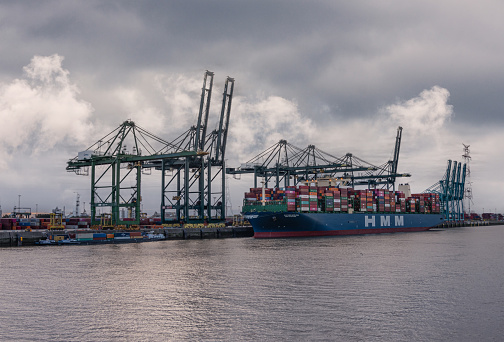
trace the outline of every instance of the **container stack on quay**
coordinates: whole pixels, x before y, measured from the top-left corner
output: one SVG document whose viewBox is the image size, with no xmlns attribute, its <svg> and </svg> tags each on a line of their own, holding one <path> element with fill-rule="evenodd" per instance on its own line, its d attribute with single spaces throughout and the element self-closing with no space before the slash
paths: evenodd
<svg viewBox="0 0 504 342">
<path fill-rule="evenodd" d="M 51 224 L 50 218 L 0 218 L 0 230 L 26 230 L 49 229 Z M 101 227 L 93 227 L 91 223 L 91 218 L 86 218 L 72 217 L 70 218 L 66 218 L 62 220 L 62 225 L 64 229 L 83 230 L 93 228 L 97 229 Z M 157 229 L 167 227 L 161 224 L 161 218 L 142 218 L 140 222 L 140 229 Z M 133 221 L 134 219 L 125 218 L 124 221 Z M 175 225 L 173 224 L 169 226 L 180 227 L 180 224 Z"/>
<path fill-rule="evenodd" d="M 18 228 L 18 222 L 16 218 L 1 218 L 0 221 L 0 230 L 17 230 Z"/>
<path fill-rule="evenodd" d="M 67 229 L 86 229 L 91 227 L 91 219 L 89 218 L 68 218 L 63 221 L 63 223 Z"/>
<path fill-rule="evenodd" d="M 0 218 L 0 230 L 15 230 L 46 229 L 50 228 L 51 223 L 50 218 Z M 90 228 L 90 218 L 67 218 L 62 221 L 62 225 L 67 229 L 86 229 Z"/>
<path fill-rule="evenodd" d="M 321 187 L 305 185 L 291 186 L 283 188 L 252 188 L 245 195 L 243 212 L 249 211 L 247 206 L 257 206 L 264 202 L 265 211 L 318 212 L 346 212 L 405 213 L 440 213 L 441 208 L 439 194 L 431 193 L 413 194 L 408 199 L 404 192 L 381 189 L 373 189 L 359 190 L 351 188 Z"/>
<path fill-rule="evenodd" d="M 494 221 L 502 221 L 504 220 L 504 216 L 502 214 L 494 213 L 482 213 L 482 218 L 483 220 Z M 469 217 L 469 219 L 482 219 L 476 214 L 472 213 Z"/>
<path fill-rule="evenodd" d="M 104 230 L 99 227 L 71 229 L 66 225 L 59 229 L 28 229 L 28 225 L 20 226 L 17 219 L 3 219 L 4 229 L 0 231 L 0 247 L 38 245 L 96 244 L 131 243 L 151 241 L 168 240 L 223 238 L 253 237 L 253 230 L 250 225 L 228 226 L 224 223 L 198 224 L 185 225 L 179 224 L 152 225 L 127 227 L 123 226 L 108 227 Z M 74 226 L 83 227 L 83 223 Z"/>
</svg>

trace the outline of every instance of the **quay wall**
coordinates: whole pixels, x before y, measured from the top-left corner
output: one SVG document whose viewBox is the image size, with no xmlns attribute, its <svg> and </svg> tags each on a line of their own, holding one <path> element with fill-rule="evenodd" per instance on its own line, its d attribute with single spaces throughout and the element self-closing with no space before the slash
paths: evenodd
<svg viewBox="0 0 504 342">
<path fill-rule="evenodd" d="M 142 230 L 146 232 L 153 232 L 156 234 L 165 234 L 165 240 L 203 239 L 239 238 L 242 237 L 253 237 L 254 234 L 251 226 L 246 226 L 242 227 L 201 228 L 168 228 L 150 229 Z M 45 240 L 48 236 L 53 235 L 71 234 L 77 232 L 102 233 L 106 233 L 129 232 L 121 230 L 77 230 L 68 229 L 64 230 L 54 230 L 50 231 L 46 230 L 29 231 L 11 230 L 0 230 L 0 247 L 19 246 L 27 246 L 34 245 L 41 240 Z"/>
</svg>

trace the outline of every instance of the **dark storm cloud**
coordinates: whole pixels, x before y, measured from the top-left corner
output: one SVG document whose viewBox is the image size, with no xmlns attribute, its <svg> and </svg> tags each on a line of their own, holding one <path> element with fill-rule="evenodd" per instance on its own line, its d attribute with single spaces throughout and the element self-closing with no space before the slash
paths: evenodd
<svg viewBox="0 0 504 342">
<path fill-rule="evenodd" d="M 502 117 L 496 104 L 502 89 L 500 62 L 503 52 L 491 37 L 503 28 L 494 12 L 503 6 L 496 3 L 483 3 L 473 6 L 462 6 L 455 2 L 422 2 L 412 3 L 388 2 L 377 4 L 318 2 L 211 2 L 204 1 L 136 7 L 129 7 L 144 24 L 144 36 L 151 37 L 146 42 L 156 41 L 160 47 L 148 60 L 156 65 L 169 64 L 170 56 L 186 67 L 202 64 L 251 76 L 250 89 L 273 88 L 280 96 L 299 99 L 301 108 L 309 114 L 314 105 L 324 103 L 339 116 L 370 116 L 376 109 L 398 98 L 409 98 L 434 85 L 446 87 L 453 93 L 452 100 L 461 100 L 456 116 L 463 120 L 471 120 L 477 106 L 488 120 L 498 120 Z"/>
<path fill-rule="evenodd" d="M 211 69 L 231 74 L 236 77 L 246 76 L 247 84 L 242 84 L 241 90 L 251 93 L 257 90 L 273 91 L 278 95 L 298 100 L 302 111 L 309 115 L 316 113 L 314 107 L 323 104 L 337 117 L 371 116 L 379 108 L 398 98 L 409 98 L 434 85 L 449 89 L 456 104 L 457 119 L 473 120 L 476 112 L 490 120 L 501 122 L 502 116 L 498 104 L 503 90 L 501 61 L 503 56 L 502 48 L 495 39 L 503 28 L 496 13 L 504 9 L 500 3 L 486 1 L 473 5 L 462 5 L 455 1 L 436 2 L 432 1 L 414 2 L 389 1 L 376 3 L 320 1 L 88 1 L 84 2 L 62 1 L 33 1 L 28 7 L 25 2 L 8 2 L 3 4 L 2 28 L 8 44 L 2 44 L 5 53 L 8 45 L 19 45 L 8 50 L 12 59 L 3 65 L 24 63 L 35 54 L 60 54 L 66 57 L 66 66 L 75 73 L 92 73 L 97 82 L 108 84 L 132 81 L 138 71 L 149 69 L 167 72 L 178 72 Z"/>
</svg>

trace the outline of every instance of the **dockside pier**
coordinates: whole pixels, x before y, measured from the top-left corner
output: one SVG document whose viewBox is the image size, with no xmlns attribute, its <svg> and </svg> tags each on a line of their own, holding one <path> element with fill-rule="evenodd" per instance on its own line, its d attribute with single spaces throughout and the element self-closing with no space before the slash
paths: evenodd
<svg viewBox="0 0 504 342">
<path fill-rule="evenodd" d="M 158 240 L 174 240 L 197 239 L 217 239 L 228 238 L 253 237 L 253 230 L 251 226 L 227 226 L 229 227 L 209 228 L 166 228 L 139 230 L 136 232 L 147 232 L 155 234 L 161 234 L 165 237 Z M 30 231 L 12 230 L 6 230 L 0 231 L 0 247 L 19 246 L 25 246 L 36 245 L 38 241 L 45 240 L 51 236 L 66 235 L 70 235 L 80 233 L 97 233 L 112 234 L 125 232 L 129 233 L 132 231 L 118 230 L 86 230 L 88 231 L 65 229 L 67 230 L 34 230 Z M 141 242 L 146 239 L 136 239 L 135 242 Z M 125 241 L 117 241 L 120 243 Z"/>
</svg>

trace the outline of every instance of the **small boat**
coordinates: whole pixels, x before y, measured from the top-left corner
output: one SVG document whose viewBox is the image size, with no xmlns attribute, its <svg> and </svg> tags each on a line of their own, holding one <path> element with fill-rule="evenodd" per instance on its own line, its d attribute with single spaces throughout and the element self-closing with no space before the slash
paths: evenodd
<svg viewBox="0 0 504 342">
<path fill-rule="evenodd" d="M 40 245 L 52 245 L 56 244 L 55 240 L 46 239 L 44 240 L 40 240 L 35 242 L 35 244 Z"/>
<path fill-rule="evenodd" d="M 57 240 L 50 239 L 47 239 L 43 240 L 36 241 L 35 244 L 40 245 L 71 245 L 80 244 L 81 242 L 75 239 L 64 239 L 56 241 Z"/>
<path fill-rule="evenodd" d="M 58 246 L 59 245 L 69 245 L 80 244 L 81 242 L 75 239 L 64 239 L 57 241 Z"/>
</svg>

